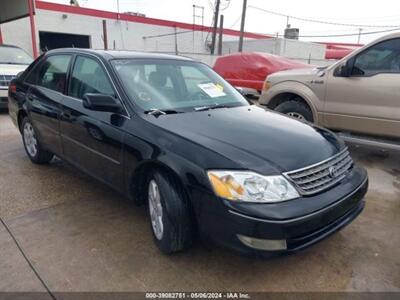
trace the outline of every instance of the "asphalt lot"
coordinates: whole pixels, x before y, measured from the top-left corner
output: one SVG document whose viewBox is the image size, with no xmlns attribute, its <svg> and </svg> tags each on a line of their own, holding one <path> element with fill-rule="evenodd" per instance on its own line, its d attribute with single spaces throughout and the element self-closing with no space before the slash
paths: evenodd
<svg viewBox="0 0 400 300">
<path fill-rule="evenodd" d="M 370 188 L 366 197 L 367 207 L 358 219 L 339 233 L 303 252 L 290 256 L 262 260 L 239 256 L 228 251 L 199 243 L 188 252 L 170 256 L 161 255 L 153 243 L 145 209 L 136 207 L 118 194 L 59 160 L 47 166 L 37 166 L 32 164 L 25 154 L 19 134 L 6 113 L 0 113 L 0 215 L 39 275 L 34 273 L 4 225 L 0 223 L 0 291 L 45 291 L 38 275 L 52 291 L 266 291 L 400 291 L 400 154 L 368 149 L 352 148 L 352 156 L 369 171 Z"/>
</svg>

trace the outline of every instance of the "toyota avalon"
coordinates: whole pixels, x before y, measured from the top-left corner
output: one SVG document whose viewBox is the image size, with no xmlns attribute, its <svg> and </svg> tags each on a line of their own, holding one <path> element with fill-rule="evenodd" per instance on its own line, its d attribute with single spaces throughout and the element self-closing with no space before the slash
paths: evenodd
<svg viewBox="0 0 400 300">
<path fill-rule="evenodd" d="M 243 253 L 264 255 L 295 252 L 316 243 L 347 225 L 357 217 L 364 207 L 364 198 L 368 183 L 366 171 L 354 163 L 345 144 L 329 131 L 256 106 L 251 106 L 237 91 L 206 65 L 187 58 L 166 55 L 128 52 L 73 49 L 59 49 L 48 52 L 40 57 L 20 76 L 12 81 L 9 90 L 9 113 L 15 125 L 19 128 L 27 155 L 33 163 L 42 164 L 49 163 L 55 155 L 68 162 L 125 195 L 139 205 L 147 205 L 150 223 L 155 243 L 163 253 L 171 253 L 187 249 L 196 236 Z"/>
</svg>

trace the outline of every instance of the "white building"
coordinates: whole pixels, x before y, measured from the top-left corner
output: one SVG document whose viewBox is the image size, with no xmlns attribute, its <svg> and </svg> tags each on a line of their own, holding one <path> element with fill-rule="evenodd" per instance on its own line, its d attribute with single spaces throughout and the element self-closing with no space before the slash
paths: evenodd
<svg viewBox="0 0 400 300">
<path fill-rule="evenodd" d="M 325 59 L 327 46 L 325 44 L 306 42 L 292 39 L 274 38 L 266 38 L 264 39 L 258 39 L 246 40 L 243 45 L 243 52 L 263 52 L 281 56 L 302 62 L 317 65 L 325 65 L 333 62 Z M 227 54 L 237 52 L 238 45 L 238 41 L 225 41 L 223 44 L 223 54 Z"/>
<path fill-rule="evenodd" d="M 31 32 L 31 23 L 28 17 L 5 23 L 1 25 L 3 43 L 17 45 L 35 56 L 33 41 L 36 40 L 37 53 L 51 48 L 68 47 L 87 47 L 97 49 L 105 49 L 104 39 L 103 20 L 105 20 L 106 26 L 107 45 L 108 49 L 123 49 L 141 51 L 172 53 L 191 56 L 211 64 L 215 57 L 208 56 L 210 52 L 209 45 L 211 38 L 212 28 L 203 26 L 131 15 L 58 4 L 35 0 L 35 14 L 33 20 L 33 38 Z M 237 41 L 240 33 L 234 30 L 223 29 L 223 41 Z M 253 40 L 268 37 L 260 34 L 245 33 L 245 40 Z"/>
</svg>

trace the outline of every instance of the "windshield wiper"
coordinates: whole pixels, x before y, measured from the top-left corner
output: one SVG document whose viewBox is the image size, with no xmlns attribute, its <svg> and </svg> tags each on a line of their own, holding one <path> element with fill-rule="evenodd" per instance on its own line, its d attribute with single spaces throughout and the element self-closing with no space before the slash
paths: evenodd
<svg viewBox="0 0 400 300">
<path fill-rule="evenodd" d="M 232 107 L 227 105 L 221 104 L 214 104 L 216 105 L 205 106 L 195 107 L 194 110 L 197 111 L 205 111 L 215 109 L 224 108 L 228 108 Z"/>
<path fill-rule="evenodd" d="M 170 109 L 165 109 L 165 110 L 154 108 L 152 109 L 147 110 L 143 113 L 150 115 L 158 116 L 162 115 L 173 114 L 182 113 L 182 112 Z"/>
</svg>

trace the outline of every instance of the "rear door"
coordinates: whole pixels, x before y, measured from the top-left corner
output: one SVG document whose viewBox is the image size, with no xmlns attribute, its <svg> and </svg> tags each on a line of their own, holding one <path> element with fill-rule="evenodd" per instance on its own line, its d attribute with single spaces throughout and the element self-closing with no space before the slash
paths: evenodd
<svg viewBox="0 0 400 300">
<path fill-rule="evenodd" d="M 59 119 L 61 111 L 61 102 L 64 96 L 66 81 L 66 76 L 71 60 L 71 55 L 63 54 L 49 56 L 35 68 L 29 76 L 26 81 L 30 86 L 26 96 L 27 104 L 29 107 L 30 116 L 32 123 L 35 128 L 41 142 L 44 146 L 55 154 L 62 155 L 62 151 L 59 128 Z"/>
<path fill-rule="evenodd" d="M 374 135 L 393 137 L 400 137 L 400 38 L 393 39 L 381 42 L 370 47 L 353 57 L 351 62 L 352 68 L 350 77 L 342 77 L 337 70 L 329 75 L 328 80 L 326 98 L 325 102 L 324 125 L 330 128 Z"/>
<path fill-rule="evenodd" d="M 65 155 L 71 162 L 101 180 L 121 190 L 123 186 L 122 149 L 124 134 L 122 129 L 129 116 L 126 115 L 100 111 L 93 111 L 83 107 L 83 99 L 86 93 L 95 93 L 111 95 L 117 98 L 117 92 L 102 62 L 93 56 L 77 55 L 75 59 L 70 73 L 69 80 L 68 91 L 62 102 L 62 110 L 60 126 L 62 143 Z"/>
</svg>

